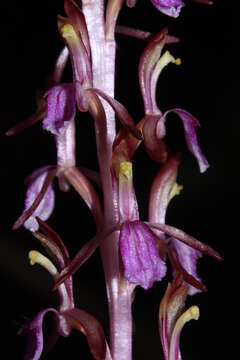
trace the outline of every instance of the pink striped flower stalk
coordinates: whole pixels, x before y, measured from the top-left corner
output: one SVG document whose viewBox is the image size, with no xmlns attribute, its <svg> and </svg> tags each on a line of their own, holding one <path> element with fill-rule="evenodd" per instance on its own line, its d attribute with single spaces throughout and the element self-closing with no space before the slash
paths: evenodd
<svg viewBox="0 0 240 360">
<path fill-rule="evenodd" d="M 8 137 L 41 120 L 44 129 L 52 133 L 56 141 L 57 164 L 45 166 L 35 171 L 27 180 L 28 187 L 24 210 L 13 226 L 14 230 L 24 225 L 46 248 L 51 260 L 34 249 L 28 254 L 31 264 L 38 263 L 52 275 L 55 284 L 53 288 L 59 292 L 59 305 L 57 309 L 49 308 L 42 310 L 19 331 L 27 336 L 26 360 L 38 360 L 43 352 L 44 344 L 42 325 L 45 315 L 51 313 L 56 321 L 55 337 L 70 335 L 72 329 L 76 328 L 86 336 L 93 357 L 98 360 L 132 360 L 132 315 L 131 308 L 135 287 L 140 286 L 146 290 L 164 278 L 167 270 L 167 257 L 171 265 L 174 278 L 160 303 L 159 329 L 165 360 L 181 360 L 179 340 L 182 327 L 189 319 L 198 319 L 199 313 L 197 306 L 182 312 L 186 296 L 207 290 L 197 273 L 197 261 L 200 256 L 207 255 L 221 261 L 221 257 L 215 250 L 179 229 L 165 223 L 166 214 L 169 202 L 180 193 L 182 186 L 177 183 L 177 174 L 181 156 L 172 152 L 165 143 L 167 115 L 172 111 L 182 120 L 187 147 L 195 158 L 202 173 L 206 171 L 209 165 L 198 143 L 196 129 L 199 124 L 198 120 L 186 110 L 175 108 L 162 113 L 156 100 L 156 90 L 160 74 L 170 64 L 180 65 L 181 61 L 164 48 L 169 44 L 180 41 L 175 37 L 169 35 L 166 27 L 153 36 L 149 33 L 127 27 L 116 27 L 118 16 L 125 2 L 121 0 L 83 0 L 80 7 L 72 0 L 63 0 L 66 17 L 58 16 L 58 29 L 65 45 L 57 61 L 47 92 L 40 98 L 38 110 L 34 115 L 7 132 Z M 59 179 L 59 187 L 63 192 L 73 187 L 86 203 L 95 219 L 96 235 L 86 242 L 72 259 L 59 235 L 46 222 L 54 209 L 54 177 Z M 147 44 L 143 50 L 138 69 L 140 89 L 144 107 L 143 118 L 136 124 L 128 111 L 114 96 L 116 45 L 115 37 L 116 32 L 146 40 Z M 104 270 L 109 310 L 109 341 L 105 338 L 101 325 L 92 315 L 75 307 L 72 289 L 72 276 L 98 248 L 100 249 Z M 75 116 L 77 111 L 90 113 L 94 121 L 100 175 L 90 170 L 77 167 L 75 148 Z M 141 221 L 133 182 L 134 154 L 142 142 L 151 159 L 160 165 L 150 191 L 148 219 Z M 184 5 L 181 0 L 152 0 L 153 5 L 163 13 L 176 18 Z M 72 80 L 68 83 L 60 82 L 69 57 L 72 65 Z M 95 188 L 96 183 L 100 186 L 103 196 L 103 206 Z M 121 128 L 116 135 L 115 116 L 121 122 Z M 126 0 L 126 6 L 131 7 L 136 6 L 136 0 Z M 203 0 L 198 2 L 210 4 L 212 2 Z"/>
</svg>

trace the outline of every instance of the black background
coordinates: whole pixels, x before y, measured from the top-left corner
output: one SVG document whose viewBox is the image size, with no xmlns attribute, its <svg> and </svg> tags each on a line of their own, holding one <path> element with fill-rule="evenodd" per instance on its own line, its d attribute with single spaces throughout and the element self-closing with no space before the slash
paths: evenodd
<svg viewBox="0 0 240 360">
<path fill-rule="evenodd" d="M 205 174 L 200 174 L 192 155 L 188 153 L 184 140 L 182 126 L 177 118 L 169 116 L 167 140 L 172 147 L 182 152 L 182 162 L 178 181 L 184 185 L 184 190 L 172 203 L 169 208 L 167 222 L 186 231 L 214 247 L 224 256 L 225 262 L 220 264 L 209 258 L 202 258 L 199 262 L 199 273 L 209 290 L 207 294 L 199 294 L 188 300 L 188 304 L 196 304 L 200 307 L 201 315 L 199 320 L 186 326 L 182 334 L 181 342 L 183 359 L 228 359 L 224 354 L 229 348 L 227 342 L 228 332 L 232 337 L 231 322 L 236 296 L 236 283 L 233 277 L 239 267 L 234 265 L 238 238 L 237 197 L 239 193 L 239 159 L 238 155 L 239 127 L 237 56 L 233 50 L 238 38 L 234 24 L 234 6 L 232 1 L 216 1 L 214 6 L 204 6 L 189 1 L 178 19 L 171 19 L 162 15 L 146 0 L 140 0 L 135 9 L 123 9 L 119 19 L 119 24 L 132 26 L 155 33 L 168 24 L 170 34 L 181 37 L 182 43 L 168 47 L 174 56 L 182 58 L 182 65 L 178 67 L 171 65 L 161 75 L 158 88 L 158 101 L 160 108 L 164 111 L 173 107 L 181 107 L 193 113 L 201 121 L 201 127 L 198 131 L 199 142 L 211 166 Z M 1 2 L 1 61 L 1 88 L 0 161 L 1 165 L 0 180 L 1 217 L 0 232 L 1 318 L 2 344 L 8 350 L 8 359 L 23 359 L 24 341 L 15 334 L 24 321 L 43 308 L 57 304 L 57 296 L 51 292 L 52 280 L 39 266 L 29 267 L 27 255 L 29 250 L 41 248 L 31 234 L 23 229 L 13 232 L 11 226 L 23 209 L 25 189 L 24 180 L 35 168 L 56 162 L 54 140 L 39 124 L 12 138 L 4 138 L 5 131 L 19 121 L 23 120 L 35 110 L 35 91 L 43 86 L 45 77 L 52 71 L 55 59 L 63 45 L 57 31 L 56 14 L 64 14 L 62 1 L 21 1 Z M 157 331 L 157 315 L 159 303 L 170 276 L 147 292 L 139 289 L 133 306 L 134 326 L 134 359 L 162 359 L 161 348 Z M 48 223 L 63 237 L 73 256 L 81 245 L 94 234 L 94 225 L 87 208 L 74 192 L 60 193 L 56 185 L 56 208 Z M 145 42 L 118 35 L 117 39 L 116 98 L 126 106 L 137 121 L 142 117 L 143 111 L 137 80 L 137 65 Z M 107 334 L 107 308 L 103 274 L 98 252 L 88 262 L 75 276 L 75 292 L 77 305 L 95 315 L 102 323 Z M 134 176 L 142 219 L 146 219 L 148 194 L 152 180 L 158 169 L 147 157 L 143 149 L 139 149 L 134 161 Z M 78 119 L 78 164 L 97 170 L 93 124 L 88 116 L 79 114 Z M 86 341 L 83 335 L 73 332 L 72 338 L 60 339 L 58 345 L 46 358 L 50 359 L 61 358 L 68 354 L 68 358 L 91 359 Z M 71 81 L 69 65 L 65 80 Z"/>
</svg>

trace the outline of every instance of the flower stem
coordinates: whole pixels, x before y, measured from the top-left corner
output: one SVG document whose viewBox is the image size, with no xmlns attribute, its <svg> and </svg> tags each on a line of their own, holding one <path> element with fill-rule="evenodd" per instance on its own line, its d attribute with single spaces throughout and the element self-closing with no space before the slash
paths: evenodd
<svg viewBox="0 0 240 360">
<path fill-rule="evenodd" d="M 131 304 L 131 292 L 129 284 L 121 278 L 119 259 L 118 232 L 115 232 L 105 239 L 100 249 L 104 270 L 109 307 L 110 327 L 110 347 L 113 360 L 131 360 L 132 356 L 132 327 Z M 115 63 L 116 45 L 114 39 L 106 40 L 105 35 L 104 10 L 104 0 L 82 0 L 82 10 L 85 16 L 89 34 L 92 58 L 93 86 L 101 90 L 110 96 L 114 97 L 115 69 Z M 95 129 L 98 158 L 102 183 L 104 199 L 104 224 L 105 228 L 110 227 L 118 223 L 118 214 L 115 209 L 112 179 L 110 168 L 112 153 L 112 146 L 115 135 L 115 119 L 114 112 L 107 103 L 103 101 L 103 104 L 106 115 L 106 143 L 101 137 L 101 132 L 98 123 L 95 121 Z"/>
</svg>

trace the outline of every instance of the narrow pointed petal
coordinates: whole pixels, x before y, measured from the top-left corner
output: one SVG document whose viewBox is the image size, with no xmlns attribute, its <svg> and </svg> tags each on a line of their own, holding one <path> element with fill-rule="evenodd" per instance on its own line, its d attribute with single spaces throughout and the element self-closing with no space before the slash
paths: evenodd
<svg viewBox="0 0 240 360">
<path fill-rule="evenodd" d="M 176 182 L 177 175 L 179 163 L 179 156 L 175 156 L 170 158 L 168 162 L 160 169 L 155 178 L 152 184 L 150 193 L 149 202 L 149 221 L 155 223 L 159 222 L 160 223 L 165 223 L 166 212 L 169 201 L 170 195 L 173 187 Z"/>
<path fill-rule="evenodd" d="M 40 357 L 42 353 L 44 340 L 43 339 L 43 322 L 45 315 L 52 312 L 58 317 L 58 313 L 55 309 L 51 308 L 47 308 L 39 312 L 33 319 L 29 321 L 19 330 L 18 334 L 21 335 L 26 335 L 27 348 L 26 352 L 24 356 L 24 360 L 38 360 Z"/>
<path fill-rule="evenodd" d="M 41 103 L 40 101 L 39 103 L 37 111 L 33 114 L 28 117 L 28 118 L 17 124 L 6 132 L 6 136 L 12 136 L 22 132 L 23 131 L 27 128 L 31 127 L 33 125 L 41 120 L 45 117 L 47 105 L 46 107 L 46 101 L 42 99 Z"/>
<path fill-rule="evenodd" d="M 165 144 L 162 140 L 162 139 L 165 135 L 165 125 L 164 127 L 160 126 L 164 123 L 159 121 L 160 118 L 161 120 L 161 115 L 156 116 L 152 115 L 147 115 L 146 120 L 144 124 L 143 129 L 144 144 L 147 152 L 150 157 L 155 161 L 161 164 L 165 163 L 167 159 L 168 155 L 167 148 Z M 159 127 L 163 127 L 160 130 Z"/>
<path fill-rule="evenodd" d="M 80 195 L 83 199 L 91 211 L 95 219 L 96 224 L 98 228 L 102 228 L 101 227 L 103 223 L 103 217 L 102 210 L 99 198 L 94 188 L 90 182 L 85 175 L 79 171 L 76 167 L 72 167 L 65 170 L 64 171 L 64 175 L 68 181 Z"/>
<path fill-rule="evenodd" d="M 103 330 L 101 325 L 97 319 L 88 313 L 80 309 L 74 308 L 74 309 L 64 312 L 64 316 L 67 320 L 71 327 L 77 329 L 86 336 L 90 350 L 95 360 L 105 360 L 106 358 L 107 349 L 107 344 Z"/>
<path fill-rule="evenodd" d="M 74 120 L 75 115 L 76 101 L 76 93 L 74 84 L 70 83 L 71 84 L 65 84 L 57 85 L 51 88 L 45 95 L 47 99 L 47 112 L 46 117 L 43 122 L 43 128 L 49 131 L 55 135 L 60 135 L 64 133 L 69 125 L 70 122 Z"/>
<path fill-rule="evenodd" d="M 180 336 L 181 332 L 184 325 L 191 320 L 198 320 L 200 314 L 199 309 L 197 306 L 191 306 L 190 308 L 181 315 L 177 321 L 172 334 L 171 338 L 169 354 L 169 360 L 179 360 L 180 357 L 181 359 L 180 352 L 180 344 L 179 346 Z"/>
<path fill-rule="evenodd" d="M 95 251 L 103 240 L 115 231 L 119 229 L 118 225 L 109 229 L 104 232 L 98 233 L 82 247 L 68 265 L 60 274 L 57 278 L 54 286 L 54 290 L 64 282 L 65 282 L 67 278 L 75 273 L 90 257 Z"/>
<path fill-rule="evenodd" d="M 213 1 L 209 0 L 192 0 L 195 2 L 204 4 L 208 5 L 212 5 L 215 3 Z"/>
<path fill-rule="evenodd" d="M 152 35 L 152 33 L 145 31 L 141 30 L 126 26 L 118 25 L 116 27 L 116 33 L 128 36 L 142 40 L 149 40 Z M 180 38 L 174 36 L 168 35 L 167 38 L 166 43 L 169 44 L 179 43 L 180 42 Z"/>
<path fill-rule="evenodd" d="M 158 229 L 164 232 L 168 235 L 173 237 L 187 245 L 201 252 L 202 253 L 212 257 L 219 261 L 223 260 L 220 254 L 212 248 L 209 246 L 199 241 L 195 238 L 189 235 L 183 231 L 174 227 L 165 224 L 147 223 L 150 228 L 153 229 Z"/>
<path fill-rule="evenodd" d="M 36 217 L 36 219 L 39 225 L 40 230 L 51 240 L 51 242 L 55 244 L 60 250 L 62 257 L 64 260 L 65 264 L 67 264 L 70 260 L 70 256 L 66 246 L 65 245 L 62 239 L 47 223 L 43 221 L 38 217 Z"/>
<path fill-rule="evenodd" d="M 65 267 L 58 277 L 56 279 L 53 290 L 57 289 L 64 282 L 71 276 L 88 260 L 98 247 L 99 246 L 100 238 L 97 234 L 95 237 L 90 240 L 84 245 L 82 247 L 70 262 L 67 267 Z"/>
<path fill-rule="evenodd" d="M 171 113 L 171 112 L 175 113 L 179 116 L 183 123 L 184 128 L 184 132 L 186 141 L 189 151 L 193 154 L 197 161 L 199 166 L 200 170 L 201 173 L 205 172 L 209 166 L 209 165 L 198 144 L 196 133 L 194 128 L 200 125 L 197 119 L 192 115 L 188 112 L 184 110 L 176 108 L 168 111 L 163 115 L 162 119 L 165 121 L 166 119 L 167 114 Z"/>
<path fill-rule="evenodd" d="M 117 116 L 123 125 L 131 132 L 133 136 L 140 140 L 142 139 L 142 134 L 141 132 L 136 126 L 133 119 L 124 106 L 116 100 L 103 92 L 100 90 L 95 88 L 93 89 L 89 89 L 89 91 L 94 92 L 100 96 L 106 101 L 107 101 L 116 113 Z"/>
<path fill-rule="evenodd" d="M 166 265 L 160 258 L 153 234 L 145 224 L 139 221 L 134 221 L 136 222 L 124 223 L 121 228 L 119 241 L 120 251 L 124 267 L 124 272 L 126 279 L 130 282 L 141 286 L 145 289 L 150 289 L 155 281 L 160 281 L 165 276 L 166 270 Z"/>
<path fill-rule="evenodd" d="M 162 13 L 175 18 L 179 16 L 181 10 L 184 5 L 185 4 L 181 1 L 183 0 L 152 0 L 153 5 Z"/>
<path fill-rule="evenodd" d="M 194 279 L 201 283 L 201 279 L 199 277 L 197 273 L 197 263 L 198 259 L 203 255 L 200 252 L 181 242 L 180 242 L 172 237 L 171 242 L 172 246 L 174 247 L 177 253 L 179 262 L 186 272 L 191 275 Z M 193 295 L 198 292 L 197 288 L 193 286 L 189 286 L 189 287 L 188 291 L 189 295 Z"/>
<path fill-rule="evenodd" d="M 39 176 L 35 177 L 33 172 L 32 178 L 34 179 L 30 184 L 26 194 L 25 207 L 23 214 L 16 221 L 13 226 L 13 230 L 17 229 L 24 224 L 25 228 L 29 229 L 31 231 L 37 231 L 39 227 L 37 222 L 35 218 L 37 216 L 43 220 L 47 220 L 50 216 L 53 210 L 54 206 L 54 194 L 53 187 L 52 183 L 58 169 L 54 168 L 49 171 L 46 171 L 42 174 L 41 171 Z M 39 173 L 38 169 L 35 173 Z"/>
</svg>

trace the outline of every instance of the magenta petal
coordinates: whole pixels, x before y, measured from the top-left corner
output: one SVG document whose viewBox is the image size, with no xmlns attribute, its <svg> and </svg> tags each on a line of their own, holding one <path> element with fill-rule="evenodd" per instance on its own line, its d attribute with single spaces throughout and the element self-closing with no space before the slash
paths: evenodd
<svg viewBox="0 0 240 360">
<path fill-rule="evenodd" d="M 165 14 L 167 15 L 175 18 L 179 16 L 181 10 L 184 5 L 185 4 L 181 1 L 183 0 L 152 0 L 153 5 L 160 11 Z"/>
<path fill-rule="evenodd" d="M 27 350 L 24 357 L 24 360 L 38 360 L 40 357 L 42 353 L 44 340 L 43 339 L 43 330 L 42 328 L 45 315 L 49 312 L 54 312 L 58 317 L 58 313 L 55 309 L 51 308 L 49 308 L 41 311 L 30 321 L 25 324 L 20 330 L 18 333 L 20 335 L 27 335 Z"/>
<path fill-rule="evenodd" d="M 143 223 L 139 221 L 124 223 L 121 228 L 119 243 L 120 247 L 120 251 L 124 267 L 124 272 L 126 279 L 130 282 L 141 286 L 145 289 L 151 288 L 154 282 L 160 280 L 165 276 L 166 270 L 166 264 L 160 259 L 157 247 L 155 243 L 154 236 L 150 229 Z"/>
<path fill-rule="evenodd" d="M 37 208 L 24 224 L 24 227 L 32 231 L 38 231 L 39 226 L 35 218 L 37 216 L 43 220 L 47 220 L 50 216 L 53 210 L 54 206 L 54 202 L 55 198 L 53 188 L 53 184 L 51 183 L 48 188 L 41 201 Z M 30 184 L 26 194 L 24 213 L 28 209 L 29 209 L 40 192 L 43 186 L 43 184 L 48 174 L 48 171 L 41 173 L 40 169 L 36 171 L 37 174 L 41 174 L 36 177 L 34 176 L 35 172 L 30 177 L 34 179 Z"/>
<path fill-rule="evenodd" d="M 197 274 L 197 259 L 203 255 L 198 251 L 185 244 L 180 242 L 177 240 L 173 238 L 171 238 L 171 242 L 174 247 L 176 250 L 178 255 L 178 259 L 182 267 L 191 275 L 197 280 L 201 283 L 201 280 Z M 191 285 L 189 285 L 188 293 L 189 295 L 193 295 L 196 293 L 200 291 Z"/>
<path fill-rule="evenodd" d="M 163 116 L 164 121 L 165 121 L 167 114 L 171 113 L 171 112 L 175 113 L 179 116 L 183 123 L 184 128 L 184 132 L 186 141 L 189 151 L 193 154 L 197 161 L 199 166 L 200 170 L 201 173 L 205 172 L 209 166 L 209 165 L 199 146 L 197 139 L 196 133 L 194 128 L 200 125 L 197 119 L 187 111 L 180 109 L 176 108 L 166 112 Z"/>
<path fill-rule="evenodd" d="M 43 128 L 49 131 L 55 135 L 60 135 L 64 133 L 69 124 L 69 122 L 73 120 L 75 116 L 76 102 L 75 84 L 63 84 L 52 87 L 45 95 L 47 99 L 47 114 L 43 122 Z"/>
</svg>

